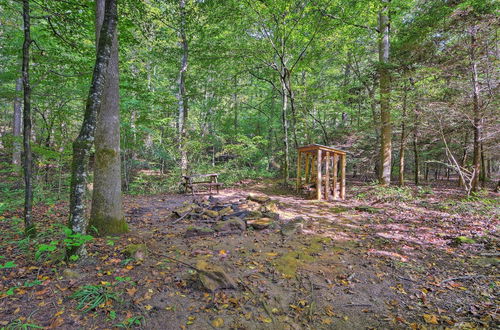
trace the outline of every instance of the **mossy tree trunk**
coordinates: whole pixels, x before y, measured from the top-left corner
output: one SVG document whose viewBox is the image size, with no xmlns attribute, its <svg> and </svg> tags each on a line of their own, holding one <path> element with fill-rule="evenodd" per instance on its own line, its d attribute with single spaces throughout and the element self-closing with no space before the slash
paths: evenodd
<svg viewBox="0 0 500 330">
<path fill-rule="evenodd" d="M 122 208 L 120 141 L 120 118 L 119 95 L 119 77 L 118 44 L 117 33 L 113 35 L 109 63 L 107 67 L 106 78 L 101 104 L 97 114 L 95 137 L 95 151 L 94 174 L 92 202 L 91 207 L 90 226 L 97 229 L 99 235 L 119 234 L 128 231 Z M 97 0 L 96 5 L 96 44 L 99 43 L 101 28 L 103 24 L 106 0 Z"/>
<path fill-rule="evenodd" d="M 74 234 L 85 234 L 87 229 L 88 224 L 85 214 L 85 196 L 89 154 L 94 141 L 94 134 L 96 123 L 97 112 L 101 104 L 104 91 L 107 69 L 110 59 L 112 44 L 116 32 L 117 16 L 117 0 L 107 0 L 105 6 L 105 13 L 100 35 L 94 69 L 85 110 L 84 117 L 79 135 L 73 143 L 73 148 L 72 171 L 70 193 L 70 211 L 69 226 Z M 85 250 L 84 246 L 68 248 L 67 257 L 74 255 L 85 255 Z"/>
<path fill-rule="evenodd" d="M 23 22 L 24 36 L 22 62 L 22 75 L 24 104 L 23 113 L 23 165 L 25 189 L 24 215 L 25 231 L 26 236 L 33 237 L 36 235 L 36 231 L 32 216 L 32 203 L 33 197 L 32 174 L 33 174 L 32 167 L 31 135 L 32 133 L 31 110 L 31 91 L 29 71 L 29 66 L 30 46 L 32 42 L 30 32 L 30 5 L 29 0 L 23 0 Z"/>
</svg>

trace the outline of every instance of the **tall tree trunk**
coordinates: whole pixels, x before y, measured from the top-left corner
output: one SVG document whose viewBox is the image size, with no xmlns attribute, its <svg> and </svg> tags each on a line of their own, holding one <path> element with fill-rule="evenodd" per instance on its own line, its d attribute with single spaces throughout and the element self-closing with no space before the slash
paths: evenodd
<svg viewBox="0 0 500 330">
<path fill-rule="evenodd" d="M 234 87 L 232 98 L 233 98 L 232 103 L 234 115 L 233 123 L 234 127 L 235 134 L 237 134 L 238 130 L 238 119 L 239 115 L 238 102 L 238 96 L 237 92 L 238 82 L 238 78 L 236 74 L 234 77 L 234 84 L 233 89 Z"/>
<path fill-rule="evenodd" d="M 31 40 L 30 31 L 30 5 L 29 0 L 23 0 L 23 21 L 24 37 L 22 63 L 22 76 L 24 96 L 23 121 L 23 144 L 24 148 L 23 155 L 23 165 L 25 188 L 24 217 L 25 229 L 26 236 L 33 237 L 36 235 L 36 229 L 32 217 L 32 202 L 33 198 L 32 175 L 33 175 L 32 166 L 31 135 L 32 134 L 31 111 L 31 90 L 29 72 L 29 61 Z"/>
<path fill-rule="evenodd" d="M 460 161 L 460 166 L 465 168 L 466 167 L 467 159 L 467 148 L 469 137 L 469 131 L 467 130 L 465 134 L 463 145 L 463 153 L 462 157 Z M 464 187 L 465 185 L 465 183 L 462 176 L 460 174 L 458 184 L 459 187 Z"/>
<path fill-rule="evenodd" d="M 412 132 L 413 134 L 413 139 L 412 144 L 413 142 L 414 162 L 414 181 L 415 185 L 419 185 L 419 159 L 418 142 L 418 138 L 417 131 L 419 126 L 418 119 L 418 110 L 416 106 L 415 110 L 414 114 L 415 114 Z"/>
<path fill-rule="evenodd" d="M 83 120 L 80 132 L 73 144 L 72 174 L 71 178 L 70 195 L 70 211 L 69 226 L 74 234 L 85 234 L 87 229 L 88 224 L 85 215 L 85 203 L 86 181 L 88 169 L 88 163 L 90 151 L 94 141 L 94 134 L 98 109 L 100 108 L 105 88 L 105 84 L 108 65 L 110 61 L 112 44 L 116 34 L 117 16 L 117 0 L 106 0 L 104 20 L 101 28 L 94 69 L 88 96 Z M 77 254 L 83 256 L 86 252 L 84 246 L 72 246 L 67 251 L 67 257 Z"/>
<path fill-rule="evenodd" d="M 414 181 L 415 185 L 419 185 L 419 161 L 418 144 L 416 130 L 414 130 L 413 133 L 413 142 L 414 162 Z"/>
<path fill-rule="evenodd" d="M 295 96 L 291 83 L 291 74 L 289 70 L 285 67 L 284 68 L 284 79 L 286 90 L 287 91 L 289 100 L 293 126 L 292 129 L 293 139 L 295 148 L 299 147 L 298 143 L 297 132 L 296 107 L 295 109 Z"/>
<path fill-rule="evenodd" d="M 480 148 L 481 156 L 480 154 L 481 162 L 481 170 L 480 177 L 481 185 L 484 189 L 486 186 L 486 163 L 484 147 L 482 141 L 480 144 Z"/>
<path fill-rule="evenodd" d="M 370 102 L 370 107 L 372 116 L 374 133 L 375 133 L 375 137 L 374 150 L 377 150 L 380 144 L 380 131 L 379 116 L 377 113 L 377 102 L 375 98 L 375 87 L 376 81 L 371 88 L 367 87 L 368 94 Z M 375 160 L 374 173 L 377 179 L 380 177 L 380 152 L 375 154 Z"/>
<path fill-rule="evenodd" d="M 391 176 L 392 128 L 391 123 L 390 100 L 391 87 L 390 83 L 389 58 L 390 51 L 389 30 L 390 23 L 389 18 L 389 4 L 390 0 L 381 0 L 381 8 L 379 14 L 379 55 L 380 97 L 381 131 L 380 160 L 380 173 L 379 180 L 381 185 L 390 185 Z"/>
<path fill-rule="evenodd" d="M 481 159 L 480 144 L 482 127 L 480 110 L 479 99 L 479 88 L 477 68 L 476 57 L 476 38 L 477 28 L 472 26 L 470 33 L 471 41 L 470 53 L 471 73 L 471 78 L 473 97 L 473 130 L 474 134 L 473 141 L 473 171 L 474 175 L 472 181 L 471 191 L 476 192 L 479 190 L 479 180 L 481 169 Z"/>
<path fill-rule="evenodd" d="M 290 163 L 289 152 L 289 130 L 287 110 L 288 104 L 288 95 L 286 85 L 284 78 L 284 74 L 282 74 L 281 84 L 282 100 L 282 110 L 281 112 L 283 132 L 284 154 L 285 152 L 284 158 L 284 162 L 283 175 L 284 185 L 287 185 L 289 177 L 289 167 Z"/>
<path fill-rule="evenodd" d="M 405 125 L 406 117 L 407 97 L 408 89 L 405 82 L 402 110 L 401 131 L 400 147 L 399 154 L 399 185 L 402 186 L 404 185 L 405 157 L 405 152 L 406 134 Z"/>
<path fill-rule="evenodd" d="M 181 175 L 187 175 L 188 167 L 187 150 L 186 146 L 187 132 L 186 127 L 188 115 L 188 102 L 186 92 L 185 82 L 188 65 L 188 43 L 185 28 L 186 23 L 185 0 L 179 0 L 180 16 L 180 29 L 179 33 L 180 39 L 180 44 L 182 51 L 178 82 L 179 87 L 178 96 L 178 135 L 179 141 L 180 161 Z"/>
<path fill-rule="evenodd" d="M 99 235 L 121 234 L 128 231 L 122 208 L 120 137 L 119 78 L 118 45 L 117 33 L 114 31 L 112 42 L 109 62 L 107 67 L 105 84 L 101 103 L 97 113 L 97 117 L 95 133 L 95 150 L 94 173 L 93 189 L 90 221 L 90 225 L 96 228 Z M 106 0 L 97 0 L 96 5 L 96 44 L 98 44 L 105 13 Z"/>
<path fill-rule="evenodd" d="M 23 78 L 21 77 L 16 80 L 15 95 L 13 105 L 13 140 L 13 146 L 12 165 L 21 165 L 21 146 L 20 139 L 22 132 L 22 104 L 21 100 L 19 96 L 23 88 Z"/>
</svg>

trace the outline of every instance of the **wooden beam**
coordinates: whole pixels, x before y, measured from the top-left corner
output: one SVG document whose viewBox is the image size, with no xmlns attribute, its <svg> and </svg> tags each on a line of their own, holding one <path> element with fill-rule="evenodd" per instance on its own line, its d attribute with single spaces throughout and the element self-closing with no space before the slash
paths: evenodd
<svg viewBox="0 0 500 330">
<path fill-rule="evenodd" d="M 333 157 L 333 178 L 332 182 L 333 190 L 333 198 L 336 199 L 338 198 L 337 183 L 338 165 L 338 157 L 340 157 L 336 154 L 334 154 Z"/>
<path fill-rule="evenodd" d="M 299 192 L 302 182 L 301 173 L 301 153 L 302 152 L 298 151 L 297 162 L 297 179 L 296 188 L 296 192 Z"/>
<path fill-rule="evenodd" d="M 319 149 L 317 151 L 317 178 L 316 182 L 317 198 L 319 200 L 321 200 L 322 196 L 322 177 L 321 173 L 322 157 L 322 151 L 323 150 Z"/>
<path fill-rule="evenodd" d="M 347 152 L 333 148 L 325 146 L 317 145 L 308 145 L 310 146 L 305 146 L 297 148 L 302 152 L 314 152 L 319 149 L 320 150 L 325 151 L 329 151 L 333 153 L 344 154 Z"/>
<path fill-rule="evenodd" d="M 311 155 L 307 153 L 305 155 L 305 184 L 308 184 L 310 181 L 310 161 Z"/>
<path fill-rule="evenodd" d="M 330 195 L 330 172 L 329 174 L 330 169 L 329 165 L 330 161 L 330 152 L 328 151 L 326 152 L 325 161 L 325 198 L 328 202 Z"/>
<path fill-rule="evenodd" d="M 346 155 L 342 155 L 341 158 L 341 171 L 340 190 L 340 197 L 341 199 L 345 199 L 345 195 L 346 177 Z"/>
</svg>

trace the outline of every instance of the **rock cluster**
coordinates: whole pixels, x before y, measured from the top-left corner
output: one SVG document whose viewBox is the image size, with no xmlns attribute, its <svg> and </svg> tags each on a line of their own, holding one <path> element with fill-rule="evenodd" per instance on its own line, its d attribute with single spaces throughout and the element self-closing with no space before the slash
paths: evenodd
<svg viewBox="0 0 500 330">
<path fill-rule="evenodd" d="M 273 227 L 279 219 L 278 208 L 278 203 L 266 196 L 256 195 L 249 195 L 247 198 L 231 204 L 224 203 L 215 198 L 209 198 L 199 201 L 186 203 L 172 212 L 173 224 L 182 221 L 186 221 L 190 223 L 184 235 L 186 237 L 212 235 L 216 233 L 223 234 L 233 234 L 241 233 L 248 229 L 260 230 Z"/>
</svg>

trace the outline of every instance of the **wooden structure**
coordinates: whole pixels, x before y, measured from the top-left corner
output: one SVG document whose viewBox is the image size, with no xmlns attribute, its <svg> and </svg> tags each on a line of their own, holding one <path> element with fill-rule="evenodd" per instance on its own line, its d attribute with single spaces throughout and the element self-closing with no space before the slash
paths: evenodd
<svg viewBox="0 0 500 330">
<path fill-rule="evenodd" d="M 222 183 L 218 182 L 218 173 L 212 173 L 210 174 L 196 174 L 188 176 L 183 176 L 184 181 L 183 184 L 185 189 L 185 193 L 187 193 L 189 189 L 194 196 L 195 191 L 195 187 L 200 186 L 208 187 L 211 194 L 212 190 L 212 187 L 215 187 L 218 194 Z"/>
<path fill-rule="evenodd" d="M 346 161 L 346 152 L 323 145 L 314 144 L 298 148 L 297 171 L 297 193 L 304 187 L 316 186 L 316 198 L 319 200 L 324 199 L 328 200 L 332 197 L 334 199 L 345 199 Z M 303 162 L 306 171 L 304 171 L 305 177 L 304 186 L 301 170 Z M 340 181 L 338 178 L 338 173 L 340 169 Z"/>
</svg>

